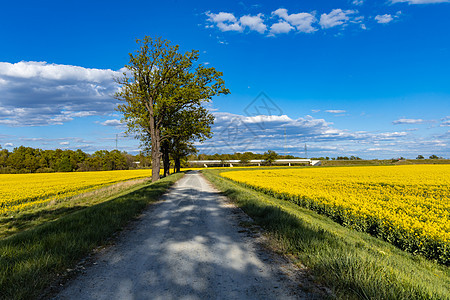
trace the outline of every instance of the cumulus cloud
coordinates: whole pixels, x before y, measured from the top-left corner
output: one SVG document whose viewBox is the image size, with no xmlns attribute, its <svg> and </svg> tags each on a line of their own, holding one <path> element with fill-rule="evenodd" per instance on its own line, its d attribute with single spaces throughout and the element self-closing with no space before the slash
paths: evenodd
<svg viewBox="0 0 450 300">
<path fill-rule="evenodd" d="M 267 147 L 272 147 L 279 144 L 279 139 L 283 136 L 285 130 L 290 137 L 303 138 L 308 138 L 326 130 L 329 124 L 324 119 L 315 119 L 309 116 L 297 119 L 292 119 L 285 115 L 276 116 L 272 115 L 248 116 L 243 116 L 230 113 L 216 112 L 214 115 L 216 119 L 213 127 L 214 137 L 203 145 L 198 145 L 200 149 L 203 153 L 257 151 L 267 151 Z"/>
<path fill-rule="evenodd" d="M 316 11 L 308 12 L 289 13 L 287 8 L 279 8 L 271 12 L 271 17 L 266 17 L 262 12 L 255 15 L 245 15 L 240 17 L 232 13 L 226 12 L 212 13 L 208 11 L 204 14 L 208 17 L 206 28 L 217 28 L 222 31 L 229 31 L 242 32 L 255 31 L 261 34 L 266 34 L 266 36 L 274 36 L 278 34 L 283 34 L 291 32 L 313 33 L 320 30 L 326 30 L 332 28 L 345 28 L 349 26 L 359 27 L 359 29 L 368 30 L 365 20 L 374 20 L 379 23 L 384 24 L 388 24 L 400 16 L 400 11 L 395 14 L 382 14 L 367 18 L 359 13 L 359 11 L 354 9 L 346 9 L 337 8 L 328 13 L 318 14 Z M 359 7 L 364 4 L 365 0 L 355 0 L 350 3 Z M 220 40 L 219 43 L 224 43 Z"/>
<path fill-rule="evenodd" d="M 281 18 L 288 23 L 296 28 L 298 31 L 306 33 L 311 33 L 315 31 L 317 31 L 318 30 L 311 25 L 317 21 L 317 20 L 314 15 L 315 14 L 308 13 L 302 12 L 304 13 L 290 14 L 289 16 L 287 9 L 281 8 L 272 12 L 272 15 L 275 15 Z"/>
<path fill-rule="evenodd" d="M 108 126 L 114 126 L 112 127 L 120 126 L 124 126 L 124 125 L 120 120 L 116 119 L 109 119 L 111 120 L 107 120 L 103 122 L 101 122 L 101 125 Z"/>
<path fill-rule="evenodd" d="M 280 22 L 273 24 L 270 29 L 270 33 L 273 34 L 287 33 L 295 28 L 288 24 L 290 23 L 284 21 L 280 21 Z"/>
<path fill-rule="evenodd" d="M 417 4 L 426 4 L 443 3 L 449 3 L 450 1 L 450 0 L 391 0 L 392 3 L 400 3 Z"/>
<path fill-rule="evenodd" d="M 373 156 L 376 151 L 369 151 L 369 148 L 379 148 L 387 149 L 383 155 L 392 155 L 393 150 L 401 148 L 402 144 L 411 139 L 411 133 L 406 131 L 382 132 L 370 132 L 360 131 L 354 132 L 333 127 L 333 123 L 317 118 L 308 115 L 297 119 L 293 119 L 286 115 L 244 116 L 230 113 L 214 112 L 216 119 L 213 129 L 214 135 L 212 139 L 202 144 L 197 143 L 200 153 L 227 153 L 251 151 L 256 152 L 263 152 L 271 149 L 283 154 L 285 150 L 289 154 L 302 155 L 305 142 L 312 153 L 320 151 L 320 156 L 336 156 L 341 153 L 347 155 L 361 155 L 365 154 Z M 376 153 L 374 157 L 380 157 L 380 153 Z"/>
<path fill-rule="evenodd" d="M 243 16 L 240 19 L 240 23 L 243 27 L 247 27 L 251 30 L 257 31 L 258 32 L 262 34 L 267 31 L 267 27 L 264 23 L 263 18 L 262 20 L 263 14 L 259 13 L 258 15 L 254 16 L 249 15 Z"/>
<path fill-rule="evenodd" d="M 393 19 L 393 18 L 391 14 L 386 14 L 382 15 L 378 15 L 374 17 L 376 18 L 374 18 L 378 23 L 383 24 L 389 23 L 394 20 Z"/>
<path fill-rule="evenodd" d="M 243 29 L 241 25 L 238 22 L 234 14 L 225 12 L 220 12 L 217 14 L 206 12 L 206 14 L 209 18 L 207 20 L 213 23 L 222 31 L 242 31 Z"/>
<path fill-rule="evenodd" d="M 216 26 L 222 31 L 233 31 L 242 32 L 246 27 L 251 31 L 255 31 L 262 34 L 266 32 L 267 27 L 264 23 L 263 19 L 264 15 L 260 13 L 254 16 L 250 15 L 246 15 L 241 17 L 237 19 L 234 14 L 225 12 L 220 12 L 216 14 L 209 12 L 204 13 L 208 16 L 208 21 L 213 24 L 206 27 L 212 27 Z"/>
<path fill-rule="evenodd" d="M 350 15 L 357 13 L 357 11 L 353 10 L 334 9 L 328 14 L 325 13 L 321 15 L 320 21 L 319 23 L 323 29 L 326 29 L 346 24 L 350 19 Z"/>
<path fill-rule="evenodd" d="M 50 64 L 46 62 L 27 62 L 23 61 L 15 63 L 0 62 L 0 81 L 5 83 L 0 84 L 0 125 L 19 126 L 35 126 L 61 124 L 69 121 L 76 117 L 81 117 L 111 113 L 118 103 L 113 97 L 118 88 L 113 78 L 121 75 L 124 70 L 115 71 L 107 69 L 92 69 L 76 66 L 56 64 Z"/>
</svg>

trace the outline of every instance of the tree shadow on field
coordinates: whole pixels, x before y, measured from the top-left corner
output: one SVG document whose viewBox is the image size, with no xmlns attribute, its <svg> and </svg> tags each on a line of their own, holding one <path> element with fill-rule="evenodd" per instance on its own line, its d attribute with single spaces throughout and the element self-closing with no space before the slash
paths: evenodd
<svg viewBox="0 0 450 300">
<path fill-rule="evenodd" d="M 21 231 L 34 226 L 38 224 L 54 220 L 64 215 L 66 215 L 87 207 L 88 206 L 82 206 L 78 206 L 43 209 L 28 213 L 21 213 L 14 216 L 10 216 L 0 217 L 0 239 L 10 235 Z"/>
</svg>

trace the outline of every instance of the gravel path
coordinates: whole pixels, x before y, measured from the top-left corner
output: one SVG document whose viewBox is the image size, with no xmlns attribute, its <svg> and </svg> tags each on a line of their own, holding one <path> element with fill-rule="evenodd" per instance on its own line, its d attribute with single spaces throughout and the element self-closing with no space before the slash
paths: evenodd
<svg viewBox="0 0 450 300">
<path fill-rule="evenodd" d="M 225 199 L 197 172 L 190 172 L 178 181 L 162 201 L 151 206 L 136 223 L 131 230 L 125 230 L 118 239 L 117 243 L 96 255 L 95 260 L 84 272 L 68 283 L 55 299 L 305 299 L 316 298 L 305 294 L 297 288 L 298 282 L 292 278 L 292 265 L 289 271 L 285 261 L 264 250 L 258 242 L 262 237 L 239 225 L 249 218 Z"/>
</svg>

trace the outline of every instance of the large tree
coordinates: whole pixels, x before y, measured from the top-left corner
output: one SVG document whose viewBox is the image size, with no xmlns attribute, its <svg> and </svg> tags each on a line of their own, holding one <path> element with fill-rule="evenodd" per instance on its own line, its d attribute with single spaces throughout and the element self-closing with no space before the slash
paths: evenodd
<svg viewBox="0 0 450 300">
<path fill-rule="evenodd" d="M 183 54 L 179 52 L 179 45 L 170 45 L 170 41 L 159 38 L 153 39 L 147 36 L 141 40 L 137 40 L 139 47 L 135 53 L 130 53 L 130 59 L 129 64 L 125 66 L 127 70 L 117 81 L 121 87 L 120 91 L 116 93 L 116 98 L 125 102 L 117 107 L 123 114 L 123 120 L 127 123 L 129 132 L 135 132 L 142 141 L 150 143 L 152 162 L 152 181 L 159 180 L 162 142 L 170 138 L 170 131 L 164 130 L 164 126 L 168 119 L 173 118 L 174 113 L 191 108 L 200 107 L 202 103 L 210 101 L 212 97 L 216 95 L 229 93 L 222 78 L 223 74 L 211 67 L 207 68 L 201 64 L 194 66 L 199 57 L 197 50 L 188 51 Z"/>
</svg>

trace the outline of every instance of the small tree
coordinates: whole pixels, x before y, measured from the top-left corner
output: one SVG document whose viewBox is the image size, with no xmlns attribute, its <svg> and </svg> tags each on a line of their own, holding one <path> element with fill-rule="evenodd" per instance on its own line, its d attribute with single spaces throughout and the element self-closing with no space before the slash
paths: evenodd
<svg viewBox="0 0 450 300">
<path fill-rule="evenodd" d="M 278 155 L 275 151 L 269 150 L 268 151 L 264 153 L 263 158 L 264 156 L 264 160 L 267 164 L 272 165 L 275 160 L 277 159 Z"/>
<path fill-rule="evenodd" d="M 415 158 L 418 159 L 424 159 L 424 156 L 423 155 L 419 155 Z"/>
<path fill-rule="evenodd" d="M 193 143 L 183 142 L 177 142 L 179 143 L 173 145 L 173 149 L 172 150 L 171 155 L 174 161 L 174 172 L 180 172 L 181 170 L 181 162 L 182 160 L 186 160 L 187 157 L 191 155 L 195 155 L 197 153 L 197 149 L 191 144 Z"/>
<path fill-rule="evenodd" d="M 181 164 L 180 160 L 190 154 L 196 153 L 197 152 L 193 144 L 194 141 L 198 141 L 202 142 L 212 136 L 211 127 L 214 121 L 214 116 L 206 109 L 200 106 L 192 106 L 187 109 L 182 110 L 171 114 L 172 117 L 165 122 L 164 130 L 166 138 L 163 142 L 162 150 L 163 154 L 164 174 L 169 176 L 170 161 L 169 156 L 173 157 L 176 172 L 179 172 Z"/>
<path fill-rule="evenodd" d="M 440 158 L 436 155 L 433 155 L 429 156 L 429 159 L 438 159 Z"/>
</svg>

